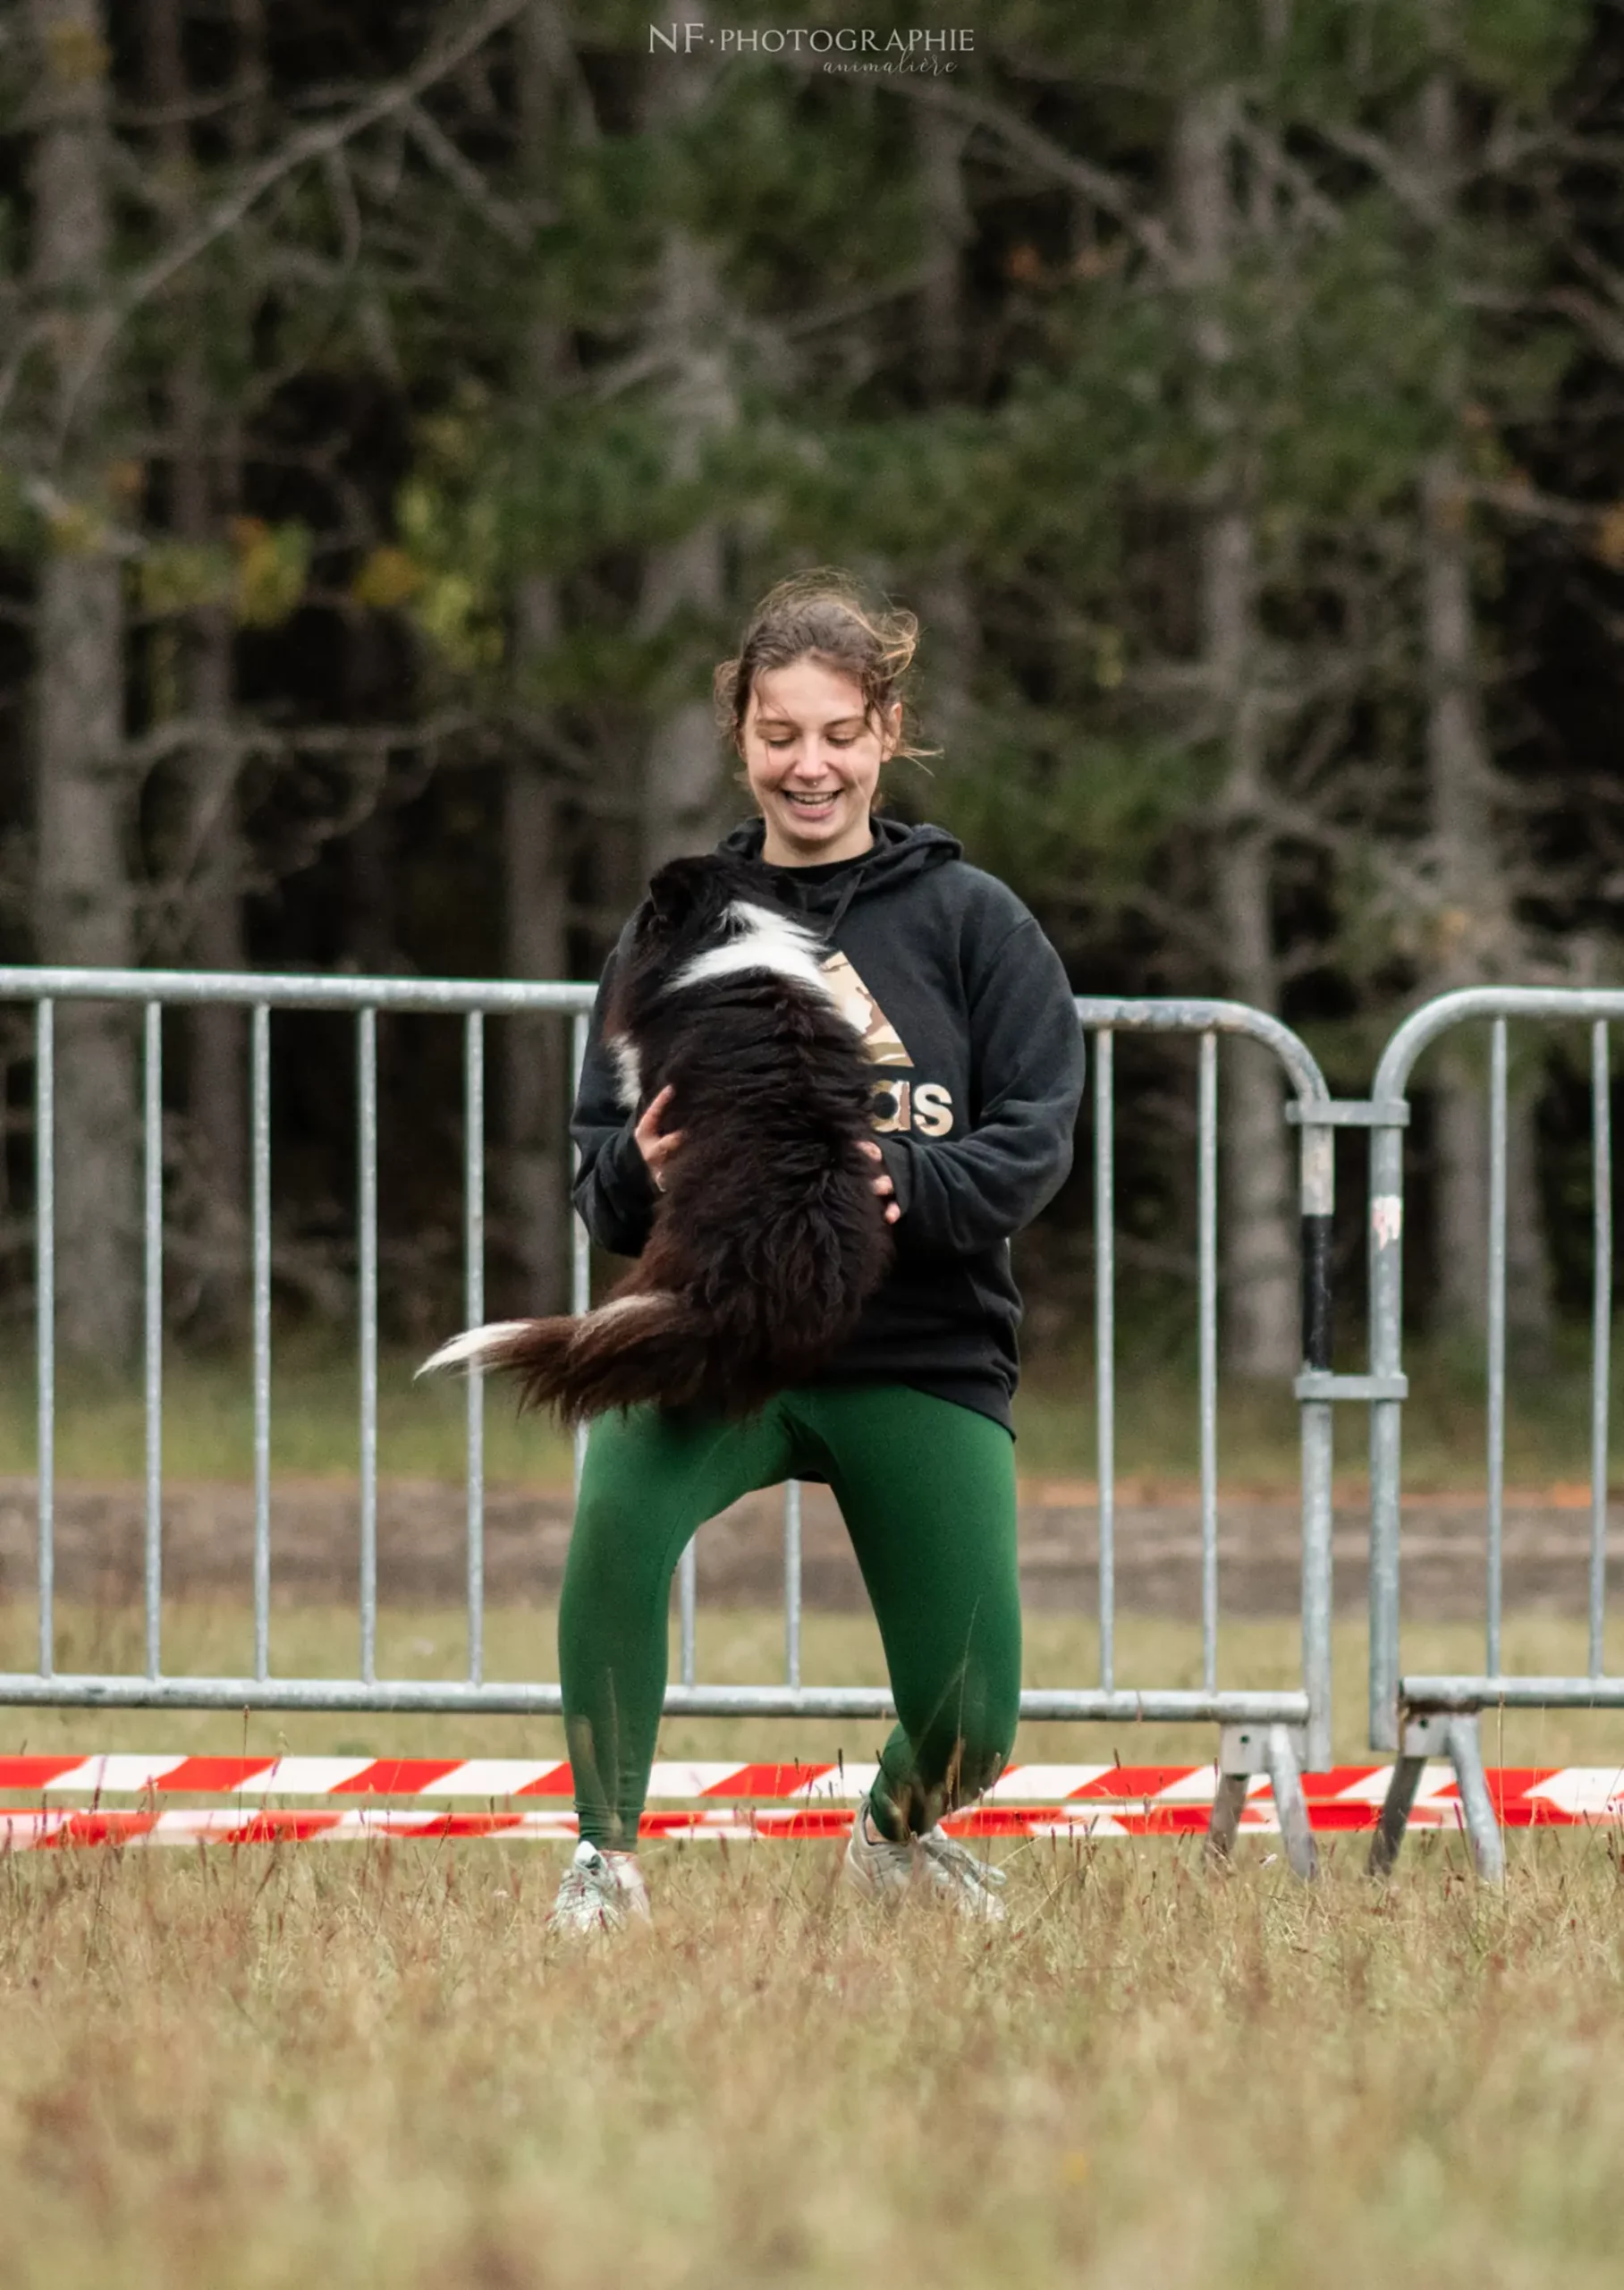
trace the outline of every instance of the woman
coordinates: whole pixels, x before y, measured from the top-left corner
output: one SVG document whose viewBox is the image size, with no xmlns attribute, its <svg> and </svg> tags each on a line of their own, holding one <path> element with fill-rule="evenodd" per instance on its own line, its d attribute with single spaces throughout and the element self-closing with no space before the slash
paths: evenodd
<svg viewBox="0 0 1624 2290">
<path fill-rule="evenodd" d="M 1009 1759 L 1019 1707 L 1020 1633 L 1012 1423 L 1019 1304 L 1010 1270 L 1008 1239 L 1044 1207 L 1066 1176 L 1082 1081 L 1082 1041 L 1062 965 L 1031 916 L 1004 885 L 965 862 L 952 835 L 875 815 L 880 771 L 905 745 L 902 687 L 918 634 L 911 615 L 870 612 L 842 576 L 820 572 L 781 583 L 758 607 L 736 657 L 716 671 L 718 709 L 760 815 L 727 835 L 721 848 L 755 863 L 780 903 L 801 911 L 831 951 L 824 966 L 855 1018 L 874 1065 L 875 1185 L 895 1233 L 895 1263 L 850 1340 L 823 1375 L 738 1423 L 647 1407 L 600 1417 L 590 1435 L 560 1611 L 560 1675 L 582 1838 L 553 1912 L 560 1930 L 598 1930 L 649 1913 L 635 1847 L 665 1688 L 670 1580 L 697 1527 L 747 1492 L 796 1477 L 829 1483 L 849 1530 L 882 1634 L 899 1719 L 854 1827 L 844 1873 L 860 1892 L 891 1896 L 918 1884 L 971 1913 L 1002 1916 L 992 1871 L 940 1831 L 941 1815 L 988 1788 Z M 623 1117 L 600 1026 L 613 956 L 599 995 L 572 1127 L 582 1158 L 574 1198 L 596 1242 L 624 1255 L 641 1251 L 665 1166 L 682 1144 L 681 1110 L 665 1089 L 635 1118 Z"/>
</svg>

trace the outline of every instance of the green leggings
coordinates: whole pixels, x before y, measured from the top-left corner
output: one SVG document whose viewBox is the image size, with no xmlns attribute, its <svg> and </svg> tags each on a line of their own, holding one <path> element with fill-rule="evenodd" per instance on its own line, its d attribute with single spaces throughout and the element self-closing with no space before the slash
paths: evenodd
<svg viewBox="0 0 1624 2290">
<path fill-rule="evenodd" d="M 987 1788 L 1008 1760 L 1018 1720 L 1021 1646 L 1012 1438 L 1000 1424 L 969 1409 L 897 1384 L 791 1390 L 741 1423 L 644 1407 L 599 1418 L 590 1435 L 560 1607 L 560 1677 L 581 1836 L 607 1849 L 634 1848 L 656 1747 L 667 1675 L 670 1584 L 681 1553 L 700 1524 L 746 1493 L 798 1476 L 826 1479 L 843 1514 L 879 1626 L 900 1721 L 885 1745 L 871 1803 L 876 1826 L 895 1839 L 925 1833 L 945 1811 Z"/>
</svg>

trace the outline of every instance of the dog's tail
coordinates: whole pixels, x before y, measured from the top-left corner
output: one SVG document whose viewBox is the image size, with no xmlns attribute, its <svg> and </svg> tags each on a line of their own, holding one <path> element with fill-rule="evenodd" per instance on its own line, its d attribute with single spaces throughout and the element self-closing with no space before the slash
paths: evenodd
<svg viewBox="0 0 1624 2290">
<path fill-rule="evenodd" d="M 713 1331 L 709 1317 L 669 1291 L 650 1291 L 613 1299 L 583 1315 L 498 1322 L 465 1331 L 439 1348 L 417 1372 L 420 1375 L 459 1366 L 513 1374 L 520 1381 L 521 1407 L 551 1407 L 571 1425 L 611 1410 L 651 1402 L 671 1406 L 690 1404 L 706 1391 Z"/>
</svg>

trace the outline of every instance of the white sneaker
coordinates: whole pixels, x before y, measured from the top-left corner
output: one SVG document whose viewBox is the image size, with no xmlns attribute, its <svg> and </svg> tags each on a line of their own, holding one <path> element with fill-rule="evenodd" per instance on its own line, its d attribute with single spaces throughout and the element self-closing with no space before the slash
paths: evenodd
<svg viewBox="0 0 1624 2290">
<path fill-rule="evenodd" d="M 548 1921 L 548 1930 L 571 1934 L 588 1934 L 622 1930 L 630 1919 L 647 1923 L 651 1921 L 647 1887 L 635 1855 L 629 1852 L 605 1852 L 583 1839 L 564 1872 Z"/>
<path fill-rule="evenodd" d="M 900 1900 L 916 1891 L 942 1901 L 962 1914 L 989 1921 L 1006 1921 L 1007 1912 L 997 1893 L 1006 1881 L 1004 1871 L 981 1860 L 937 1826 L 920 1839 L 894 1844 L 875 1831 L 865 1799 L 854 1821 L 842 1871 L 845 1884 L 867 1897 Z"/>
</svg>

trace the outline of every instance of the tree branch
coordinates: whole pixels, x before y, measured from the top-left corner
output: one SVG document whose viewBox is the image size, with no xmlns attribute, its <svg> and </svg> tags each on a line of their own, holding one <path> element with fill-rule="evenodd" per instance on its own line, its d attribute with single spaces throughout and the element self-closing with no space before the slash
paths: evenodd
<svg viewBox="0 0 1624 2290">
<path fill-rule="evenodd" d="M 469 161 L 426 111 L 414 102 L 404 106 L 402 116 L 407 132 L 435 167 L 459 191 L 467 203 L 493 231 L 518 252 L 528 252 L 533 242 L 533 230 L 517 212 L 493 192 L 480 171 Z M 545 216 L 537 216 L 537 223 L 549 219 Z"/>
<path fill-rule="evenodd" d="M 490 38 L 522 13 L 529 0 L 489 0 L 470 22 L 451 39 L 425 55 L 412 70 L 342 116 L 302 131 L 253 168 L 233 191 L 216 204 L 169 248 L 133 275 L 90 327 L 83 352 L 68 373 L 55 445 L 62 452 L 80 397 L 128 319 L 209 247 L 237 226 L 264 196 L 307 164 L 329 157 L 373 126 L 415 104 L 427 89 L 456 70 Z"/>
<path fill-rule="evenodd" d="M 1158 218 L 1141 210 L 1128 186 L 1110 172 L 1072 154 L 1042 131 L 987 99 L 963 95 L 926 80 L 898 74 L 884 78 L 884 89 L 944 113 L 969 127 L 981 129 L 1047 175 L 1064 183 L 1117 221 L 1146 257 L 1175 284 L 1188 283 L 1188 267 L 1174 240 Z"/>
<path fill-rule="evenodd" d="M 1447 219 L 1448 205 L 1430 179 L 1403 163 L 1383 140 L 1363 130 L 1319 121 L 1315 129 L 1332 148 L 1344 157 L 1360 161 L 1393 195 L 1411 216 L 1434 231 Z"/>
</svg>

